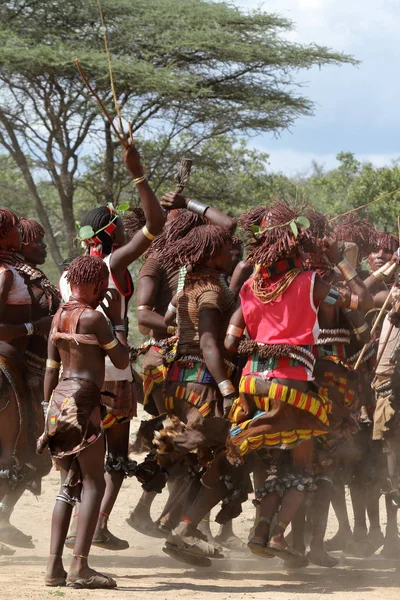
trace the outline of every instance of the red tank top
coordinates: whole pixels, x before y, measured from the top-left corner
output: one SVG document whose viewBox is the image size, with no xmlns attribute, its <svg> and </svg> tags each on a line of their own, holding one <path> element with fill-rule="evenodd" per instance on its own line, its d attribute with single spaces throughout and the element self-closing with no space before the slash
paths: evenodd
<svg viewBox="0 0 400 600">
<path fill-rule="evenodd" d="M 297 346 L 313 346 L 319 334 L 317 311 L 313 298 L 315 272 L 307 271 L 299 274 L 286 291 L 274 301 L 266 304 L 262 303 L 253 292 L 251 288 L 252 278 L 246 281 L 242 288 L 240 295 L 242 309 L 248 335 L 251 340 L 264 344 L 287 344 Z M 308 380 L 313 379 L 312 373 L 302 365 L 295 366 L 290 358 L 278 358 L 273 366 L 262 368 L 252 356 L 243 371 L 243 375 L 251 373 L 268 378 L 283 378 L 299 380 Z"/>
<path fill-rule="evenodd" d="M 276 299 L 267 304 L 262 303 L 253 292 L 251 286 L 253 277 L 245 282 L 240 292 L 241 304 L 247 331 L 251 340 L 266 344 L 314 345 L 319 333 L 317 310 L 313 298 L 315 272 L 307 271 L 299 274 L 285 292 Z"/>
</svg>

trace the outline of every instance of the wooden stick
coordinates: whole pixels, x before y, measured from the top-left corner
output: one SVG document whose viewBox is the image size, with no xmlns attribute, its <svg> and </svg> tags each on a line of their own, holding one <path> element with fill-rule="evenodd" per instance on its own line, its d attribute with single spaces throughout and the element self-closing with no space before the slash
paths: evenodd
<svg viewBox="0 0 400 600">
<path fill-rule="evenodd" d="M 392 287 L 384 303 L 379 312 L 375 322 L 371 330 L 371 337 L 373 334 L 376 330 L 379 324 L 383 314 L 391 298 L 393 290 L 393 288 Z M 361 361 L 365 354 L 366 350 L 368 346 L 368 343 L 363 346 L 363 347 L 360 354 L 354 367 L 354 370 L 357 370 L 358 366 L 360 365 Z"/>
<path fill-rule="evenodd" d="M 118 131 L 114 125 L 113 121 L 110 116 L 102 101 L 89 82 L 83 70 L 79 60 L 77 58 L 75 61 L 79 72 L 86 86 L 90 93 L 96 100 L 102 112 L 105 116 L 118 139 L 122 146 L 125 148 L 127 147 L 127 143 L 125 139 L 123 139 Z"/>
<path fill-rule="evenodd" d="M 388 192 L 373 200 L 367 203 L 356 208 L 350 210 L 337 216 L 330 219 L 329 222 L 332 222 L 339 218 L 343 217 L 354 212 L 356 212 L 373 204 L 389 196 L 390 195 L 400 191 L 400 187 L 398 189 Z"/>
<path fill-rule="evenodd" d="M 180 193 L 184 190 L 188 183 L 190 178 L 191 170 L 193 163 L 192 159 L 182 158 L 176 174 L 174 178 L 177 183 L 176 187 L 175 192 Z"/>
<path fill-rule="evenodd" d="M 98 8 L 101 24 L 103 30 L 103 34 L 105 50 L 107 58 L 109 74 L 111 87 L 115 109 L 119 120 L 120 128 L 120 133 L 124 138 L 124 130 L 121 115 L 120 109 L 118 101 L 115 87 L 115 83 L 112 68 L 111 57 L 108 40 L 107 33 L 107 29 L 105 23 L 101 2 L 101 0 L 97 0 Z"/>
<path fill-rule="evenodd" d="M 384 341 L 381 349 L 377 358 L 376 363 L 375 371 L 378 366 L 381 359 L 388 343 L 395 324 L 391 324 L 386 337 Z M 399 240 L 400 238 L 400 216 L 398 216 L 397 219 L 398 230 Z"/>
</svg>

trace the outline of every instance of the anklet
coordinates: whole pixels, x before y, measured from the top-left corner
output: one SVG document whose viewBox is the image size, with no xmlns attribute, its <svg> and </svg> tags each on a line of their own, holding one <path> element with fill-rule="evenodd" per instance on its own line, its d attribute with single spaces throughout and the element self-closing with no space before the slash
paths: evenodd
<svg viewBox="0 0 400 600">
<path fill-rule="evenodd" d="M 285 531 L 288 526 L 288 523 L 286 523 L 281 521 L 277 523 L 277 527 L 279 527 Z"/>
<path fill-rule="evenodd" d="M 56 557 L 61 558 L 62 556 L 63 555 L 55 554 L 49 554 L 49 557 Z"/>
<path fill-rule="evenodd" d="M 191 523 L 192 525 L 192 520 L 190 518 L 186 517 L 182 517 L 181 520 L 182 522 L 186 522 L 185 523 L 190 525 Z"/>
<path fill-rule="evenodd" d="M 104 512 L 100 512 L 99 515 L 102 515 L 106 517 L 107 518 L 109 518 L 109 515 L 108 514 Z"/>
<path fill-rule="evenodd" d="M 271 523 L 271 519 L 268 517 L 264 516 L 260 516 L 259 518 L 258 516 L 257 523 L 261 522 L 265 522 L 265 523 L 269 524 Z"/>
<path fill-rule="evenodd" d="M 88 558 L 88 556 L 78 555 L 73 554 L 74 559 L 75 558 L 79 558 L 86 559 Z"/>
</svg>

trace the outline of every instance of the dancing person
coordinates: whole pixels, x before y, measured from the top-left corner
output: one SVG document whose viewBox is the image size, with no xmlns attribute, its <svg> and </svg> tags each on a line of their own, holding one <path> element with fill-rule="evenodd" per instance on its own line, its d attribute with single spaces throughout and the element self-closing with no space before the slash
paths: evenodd
<svg viewBox="0 0 400 600">
<path fill-rule="evenodd" d="M 92 229 L 94 235 L 85 239 L 88 254 L 102 257 L 110 272 L 108 287 L 117 291 L 121 297 L 121 328 L 127 331 L 128 325 L 128 309 L 133 296 L 133 281 L 128 269 L 129 265 L 140 257 L 150 246 L 156 235 L 160 233 L 164 223 L 164 213 L 143 172 L 139 154 L 133 145 L 125 151 L 125 163 L 136 185 L 143 209 L 145 220 L 144 226 L 126 243 L 123 219 L 117 215 L 112 207 L 105 206 L 93 209 L 82 216 L 81 225 Z M 93 544 L 108 550 L 122 550 L 129 547 L 129 543 L 113 535 L 108 528 L 109 517 L 117 499 L 124 478 L 133 474 L 135 465 L 128 459 L 130 421 L 136 414 L 136 396 L 142 386 L 136 382 L 133 371 L 129 364 L 124 370 L 116 367 L 106 358 L 105 379 L 103 389 L 109 395 L 103 397 L 102 401 L 107 410 L 105 421 L 107 455 L 105 469 L 106 490 L 102 502 Z M 68 547 L 73 547 L 75 540 L 75 531 L 79 517 L 75 515 L 67 542 Z M 64 285 L 62 285 L 64 299 L 69 297 Z M 63 275 L 61 282 L 66 281 Z"/>
<path fill-rule="evenodd" d="M 43 452 L 47 445 L 60 470 L 61 486 L 55 504 L 52 519 L 50 553 L 45 581 L 48 586 L 66 585 L 70 587 L 91 589 L 116 587 L 116 582 L 109 577 L 96 572 L 88 566 L 88 557 L 105 488 L 104 475 L 104 440 L 101 413 L 101 389 L 104 379 L 106 355 L 116 368 L 123 369 L 129 364 L 129 353 L 125 332 L 122 326 L 120 295 L 113 290 L 108 293 L 109 273 L 107 265 L 100 257 L 83 256 L 74 260 L 68 269 L 67 280 L 71 287 L 71 298 L 57 312 L 53 321 L 48 347 L 45 380 L 45 401 L 49 403 L 44 432 L 38 442 L 38 453 Z M 62 553 L 75 501 L 81 501 L 72 562 L 68 574 L 64 571 Z M 100 302 L 104 314 L 96 310 Z M 59 380 L 61 366 L 63 374 Z M 107 304 L 103 302 L 107 294 Z"/>
</svg>

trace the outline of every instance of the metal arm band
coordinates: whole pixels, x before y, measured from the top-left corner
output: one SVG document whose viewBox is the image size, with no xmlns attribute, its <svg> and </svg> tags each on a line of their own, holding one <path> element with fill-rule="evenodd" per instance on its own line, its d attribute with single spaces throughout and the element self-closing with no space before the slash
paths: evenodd
<svg viewBox="0 0 400 600">
<path fill-rule="evenodd" d="M 177 312 L 177 308 L 170 302 L 168 306 L 168 311 L 174 314 L 178 313 Z"/>
<path fill-rule="evenodd" d="M 61 363 L 58 362 L 51 359 L 47 359 L 46 362 L 46 368 L 57 370 L 59 370 L 61 366 Z"/>
<path fill-rule="evenodd" d="M 148 229 L 146 225 L 142 228 L 142 232 L 143 234 L 148 240 L 153 241 L 156 237 L 156 235 L 151 234 L 151 233 Z"/>
<path fill-rule="evenodd" d="M 346 259 L 344 259 L 338 263 L 337 266 L 341 273 L 344 277 L 347 282 L 351 281 L 353 279 L 357 276 L 357 272 L 356 271 Z"/>
<path fill-rule="evenodd" d="M 355 294 L 351 294 L 351 298 L 349 306 L 350 310 L 354 311 L 358 309 L 359 303 L 359 297 Z"/>
<path fill-rule="evenodd" d="M 234 325 L 229 325 L 227 329 L 227 334 L 239 339 L 242 337 L 243 333 L 244 330 Z"/>
<path fill-rule="evenodd" d="M 118 344 L 119 343 L 117 339 L 115 337 L 110 343 L 106 344 L 105 344 L 101 347 L 105 350 L 110 350 L 116 347 Z"/>
<path fill-rule="evenodd" d="M 35 330 L 34 325 L 30 322 L 26 323 L 24 323 L 25 329 L 26 327 L 27 335 L 27 336 L 31 336 L 34 334 Z"/>
<path fill-rule="evenodd" d="M 232 383 L 229 379 L 219 382 L 218 387 L 220 392 L 223 397 L 225 397 L 231 395 L 235 393 L 235 388 Z"/>
<path fill-rule="evenodd" d="M 330 288 L 330 289 L 327 295 L 324 300 L 325 303 L 333 305 L 336 304 L 337 301 L 339 297 L 339 292 L 333 288 Z"/>
<path fill-rule="evenodd" d="M 359 327 L 354 329 L 353 331 L 355 335 L 360 335 L 365 332 L 368 328 L 369 327 L 368 323 L 365 322 L 364 324 Z"/>
<path fill-rule="evenodd" d="M 137 311 L 142 311 L 147 310 L 152 311 L 155 309 L 151 306 L 147 305 L 140 305 L 138 306 L 137 307 Z"/>
<path fill-rule="evenodd" d="M 196 200 L 192 199 L 187 203 L 187 210 L 191 211 L 192 212 L 201 216 L 204 216 L 205 213 L 209 207 L 209 206 L 202 203 Z"/>
</svg>

